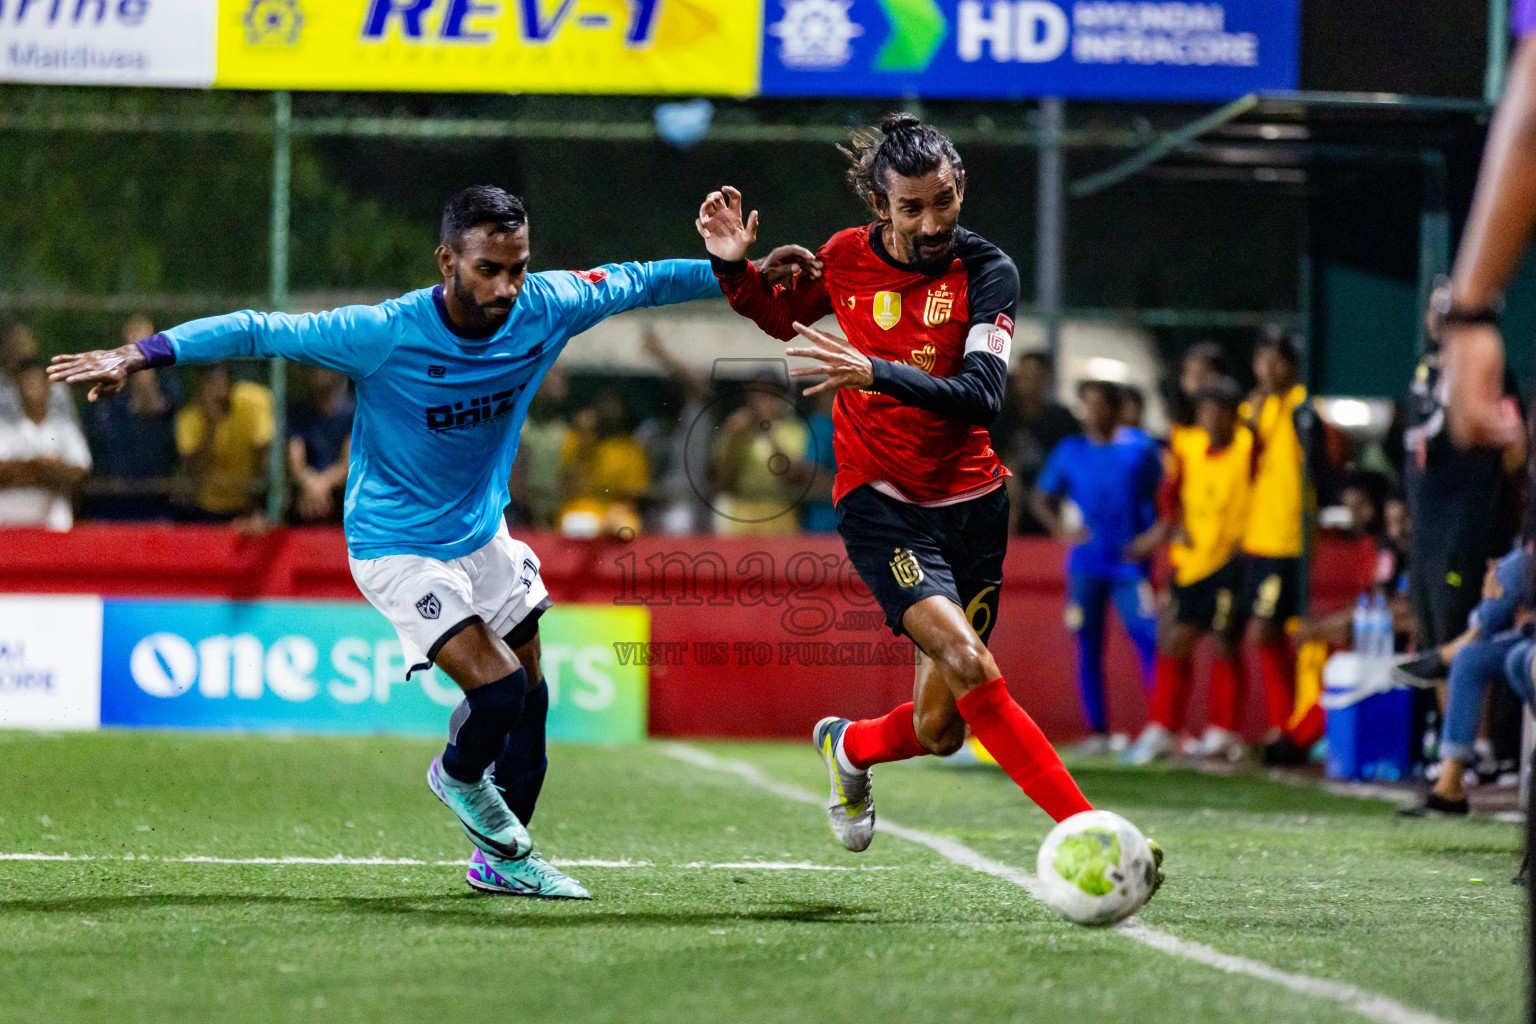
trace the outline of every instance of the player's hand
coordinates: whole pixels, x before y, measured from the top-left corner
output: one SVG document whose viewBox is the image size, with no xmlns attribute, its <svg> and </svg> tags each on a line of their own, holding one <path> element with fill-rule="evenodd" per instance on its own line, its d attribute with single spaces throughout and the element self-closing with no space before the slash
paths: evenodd
<svg viewBox="0 0 1536 1024">
<path fill-rule="evenodd" d="M 1446 359 L 1444 370 L 1447 382 L 1448 404 L 1447 414 L 1452 440 L 1462 447 L 1481 446 L 1503 447 L 1520 440 L 1521 430 L 1518 409 L 1504 400 L 1504 348 L 1501 333 L 1492 325 L 1468 324 L 1443 328 Z"/>
<path fill-rule="evenodd" d="M 801 280 L 812 281 L 820 279 L 824 268 L 816 254 L 799 245 L 786 245 L 775 248 L 758 265 L 759 271 L 770 286 L 782 284 L 793 290 Z"/>
<path fill-rule="evenodd" d="M 100 350 L 83 353 L 58 355 L 53 357 L 48 368 L 48 375 L 52 381 L 70 384 L 95 383 L 88 394 L 88 400 L 93 402 L 121 391 L 130 375 L 146 366 L 146 360 L 136 345 L 128 344 L 112 350 Z"/>
<path fill-rule="evenodd" d="M 815 347 L 800 347 L 785 349 L 785 355 L 816 360 L 816 365 L 790 368 L 790 375 L 794 378 L 825 374 L 827 379 L 806 390 L 804 394 L 809 395 L 842 388 L 869 388 L 873 383 L 872 360 L 852 346 L 846 339 L 796 322 L 793 326 L 799 334 L 811 341 Z"/>
<path fill-rule="evenodd" d="M 741 193 L 733 187 L 725 185 L 722 190 L 711 193 L 701 206 L 695 226 L 705 240 L 707 250 L 714 256 L 724 261 L 735 262 L 745 259 L 749 248 L 756 240 L 759 214 L 754 210 L 743 220 Z"/>
</svg>

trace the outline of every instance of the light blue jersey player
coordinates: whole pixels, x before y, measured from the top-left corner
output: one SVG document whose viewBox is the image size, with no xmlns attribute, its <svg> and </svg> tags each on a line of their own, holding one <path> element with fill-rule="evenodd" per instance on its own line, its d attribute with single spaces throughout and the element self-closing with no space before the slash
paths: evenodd
<svg viewBox="0 0 1536 1024">
<path fill-rule="evenodd" d="M 247 311 L 197 320 L 119 349 L 55 357 L 49 375 L 65 383 L 94 383 L 90 399 L 117 391 L 136 370 L 179 363 L 208 363 L 232 357 L 278 357 L 344 372 L 356 382 L 357 396 L 345 506 L 345 526 L 352 572 L 362 594 L 391 621 L 399 635 L 410 673 L 438 664 L 466 693 L 450 720 L 448 745 L 429 767 L 428 780 L 433 792 L 454 811 L 475 847 L 467 882 L 483 891 L 554 898 L 588 898 L 587 890 L 534 853 L 527 829 L 544 777 L 548 691 L 540 673 L 538 619 L 550 603 L 533 550 L 508 535 L 503 516 L 523 419 L 538 385 L 570 339 L 615 313 L 721 294 L 709 262 L 680 260 L 612 265 L 589 271 L 529 273 L 529 231 L 522 201 L 497 188 L 477 185 L 454 196 L 445 210 L 437 256 L 444 283 L 382 303 L 295 316 Z"/>
</svg>

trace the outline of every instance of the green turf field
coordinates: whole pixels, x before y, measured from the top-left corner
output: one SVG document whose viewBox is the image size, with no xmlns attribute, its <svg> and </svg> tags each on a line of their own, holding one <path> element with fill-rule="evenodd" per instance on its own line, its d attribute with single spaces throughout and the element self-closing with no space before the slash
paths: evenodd
<svg viewBox="0 0 1536 1024">
<path fill-rule="evenodd" d="M 1080 765 L 1077 775 L 1094 802 L 1127 815 L 1166 847 L 1168 884 L 1141 916 L 1151 929 L 1307 978 L 1346 983 L 1392 1000 L 1360 1015 L 1343 1002 L 1161 952 L 1116 931 L 1090 931 L 1059 922 L 1021 888 L 888 833 L 857 857 L 834 844 L 819 810 L 725 772 L 704 770 L 671 756 L 664 745 L 610 749 L 558 746 L 533 833 L 548 857 L 632 865 L 570 868 L 597 896 L 584 905 L 470 895 L 459 868 L 430 862 L 467 858 L 469 849 L 422 779 L 435 744 L 394 739 L 295 739 L 111 733 L 57 737 L 0 733 L 0 854 L 70 855 L 71 860 L 0 860 L 0 1021 L 284 1021 L 288 1020 L 589 1022 L 926 1021 L 1154 1022 L 1517 1021 L 1523 998 L 1523 892 L 1506 884 L 1518 861 L 1519 826 L 1489 821 L 1401 821 L 1391 806 L 1258 779 Z M 912 763 L 878 771 L 880 816 L 1012 866 L 1029 869 L 1049 822 L 997 771 Z M 810 746 L 711 744 L 693 748 L 756 766 L 768 780 L 819 791 L 825 776 Z M 227 864 L 179 860 L 340 856 L 429 862 L 422 864 Z"/>
</svg>

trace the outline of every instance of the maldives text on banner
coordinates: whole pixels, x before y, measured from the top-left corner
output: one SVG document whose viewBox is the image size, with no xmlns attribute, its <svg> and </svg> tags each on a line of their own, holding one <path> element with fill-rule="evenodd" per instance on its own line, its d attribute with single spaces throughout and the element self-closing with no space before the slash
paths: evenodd
<svg viewBox="0 0 1536 1024">
<path fill-rule="evenodd" d="M 762 0 L 218 0 L 218 86 L 238 88 L 644 94 L 749 95 L 757 90 Z"/>
<path fill-rule="evenodd" d="M 253 602 L 108 600 L 101 626 L 101 724 L 108 726 L 314 732 L 440 735 L 461 695 L 456 685 L 436 671 L 419 672 L 407 683 L 400 645 L 392 628 L 373 608 L 359 602 Z M 540 619 L 543 671 L 550 690 L 549 735 L 554 739 L 603 743 L 631 742 L 645 738 L 647 724 L 648 676 L 645 667 L 621 664 L 614 645 L 649 641 L 649 616 L 647 610 L 574 605 L 554 607 Z"/>
<path fill-rule="evenodd" d="M 0 729 L 93 729 L 99 724 L 100 668 L 103 604 L 97 596 L 0 595 Z"/>
<path fill-rule="evenodd" d="M 1093 0 L 765 0 L 761 89 L 764 95 L 897 96 L 913 94 L 929 98 L 1019 98 L 1040 96 L 1180 100 L 1224 100 L 1255 91 L 1295 89 L 1299 64 L 1299 0 L 1223 0 L 1211 2 Z"/>
<path fill-rule="evenodd" d="M 214 26 L 217 0 L 8 0 L 0 3 L 0 81 L 65 84 L 208 87 L 214 80 Z"/>
</svg>

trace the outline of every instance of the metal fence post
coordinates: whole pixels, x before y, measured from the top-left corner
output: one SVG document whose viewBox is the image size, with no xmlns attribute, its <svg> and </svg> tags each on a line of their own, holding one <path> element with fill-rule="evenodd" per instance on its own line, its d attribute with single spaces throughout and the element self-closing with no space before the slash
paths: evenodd
<svg viewBox="0 0 1536 1024">
<path fill-rule="evenodd" d="M 1043 324 L 1046 354 L 1054 373 L 1058 356 L 1062 308 L 1064 212 L 1062 139 L 1065 106 L 1059 97 L 1045 97 L 1040 102 L 1040 146 L 1038 153 L 1036 265 L 1036 308 Z"/>
<path fill-rule="evenodd" d="M 1484 99 L 1490 105 L 1496 104 L 1501 98 L 1506 77 L 1510 29 L 1509 20 L 1508 0 L 1489 0 L 1488 8 L 1487 55 L 1484 88 Z"/>
<path fill-rule="evenodd" d="M 272 183 L 269 270 L 269 305 L 273 311 L 285 311 L 289 303 L 289 242 L 291 162 L 291 97 L 287 90 L 273 92 L 274 108 L 273 132 L 274 138 Z M 287 489 L 286 454 L 287 448 L 286 397 L 286 363 L 282 358 L 273 358 L 269 365 L 269 383 L 273 406 L 274 435 L 269 451 L 269 478 L 267 517 L 274 525 L 280 522 L 286 505 Z"/>
</svg>

